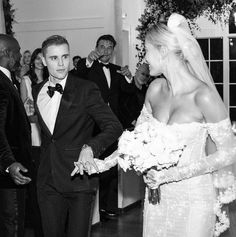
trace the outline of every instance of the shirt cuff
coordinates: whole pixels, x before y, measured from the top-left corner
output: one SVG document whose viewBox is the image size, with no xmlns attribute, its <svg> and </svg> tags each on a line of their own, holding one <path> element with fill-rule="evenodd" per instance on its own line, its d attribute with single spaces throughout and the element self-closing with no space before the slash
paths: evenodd
<svg viewBox="0 0 236 237">
<path fill-rule="evenodd" d="M 132 83 L 133 79 L 133 77 L 129 78 L 126 76 L 125 77 L 126 80 L 129 84 Z"/>
<path fill-rule="evenodd" d="M 92 62 L 88 62 L 90 61 L 86 58 L 86 67 L 89 68 L 93 65 L 93 60 Z"/>
<path fill-rule="evenodd" d="M 5 172 L 8 173 L 9 173 L 9 170 L 10 166 L 6 168 Z"/>
</svg>

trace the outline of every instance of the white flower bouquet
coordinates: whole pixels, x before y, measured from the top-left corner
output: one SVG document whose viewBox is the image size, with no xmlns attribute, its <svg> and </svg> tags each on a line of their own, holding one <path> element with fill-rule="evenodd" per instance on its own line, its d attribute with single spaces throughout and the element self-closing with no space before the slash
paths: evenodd
<svg viewBox="0 0 236 237">
<path fill-rule="evenodd" d="M 164 168 L 168 169 L 168 168 L 177 164 L 183 152 L 185 145 L 181 142 L 181 138 L 180 134 L 172 134 L 169 129 L 164 137 L 158 134 L 163 134 L 159 129 L 166 129 L 166 127 L 159 127 L 157 128 L 150 123 L 144 122 L 136 127 L 133 131 L 124 131 L 119 140 L 118 147 L 118 151 L 117 151 L 119 155 L 118 159 L 118 163 L 125 172 L 128 169 L 133 169 L 137 172 L 143 173 L 149 169 L 154 166 L 158 171 Z"/>
<path fill-rule="evenodd" d="M 166 131 L 166 137 L 160 136 L 164 131 L 159 131 L 162 129 L 168 129 L 163 126 L 157 127 L 148 122 L 145 122 L 135 127 L 134 131 L 125 131 L 122 135 L 119 140 L 117 154 L 118 152 L 118 163 L 125 172 L 128 169 L 134 169 L 138 174 L 146 172 L 149 169 L 153 168 L 157 170 L 167 169 L 172 166 L 177 165 L 185 147 L 185 146 L 181 141 L 181 135 L 175 132 L 170 130 Z M 160 201 L 160 188 L 156 189 L 149 189 L 149 200 L 153 205 Z"/>
</svg>

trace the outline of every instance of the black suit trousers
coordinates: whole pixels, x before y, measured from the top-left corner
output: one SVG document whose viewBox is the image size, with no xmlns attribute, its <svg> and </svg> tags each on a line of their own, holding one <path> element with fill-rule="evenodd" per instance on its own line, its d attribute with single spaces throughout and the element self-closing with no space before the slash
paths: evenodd
<svg viewBox="0 0 236 237">
<path fill-rule="evenodd" d="M 24 237 L 24 230 L 25 208 L 25 199 L 26 189 L 24 188 L 18 188 L 20 189 L 12 188 L 8 188 L 10 189 L 4 188 L 0 188 L 0 236 L 3 237 Z"/>
<path fill-rule="evenodd" d="M 40 147 L 36 146 L 32 146 L 32 155 L 34 167 L 36 169 L 33 169 L 34 173 L 32 179 L 32 180 L 29 184 L 27 189 L 28 193 L 26 201 L 26 222 L 28 217 L 28 219 L 29 224 L 33 227 L 35 237 L 43 237 L 43 232 L 42 227 L 41 218 L 37 197 L 37 188 L 36 183 L 37 171 L 39 166 L 40 160 Z"/>
<path fill-rule="evenodd" d="M 94 203 L 95 202 L 96 190 L 79 191 L 77 192 L 61 193 L 56 190 L 53 186 L 47 183 L 43 188 L 38 189 L 38 197 L 39 205 L 41 213 L 43 229 L 44 233 L 44 237 L 79 237 L 90 237 Z"/>
</svg>

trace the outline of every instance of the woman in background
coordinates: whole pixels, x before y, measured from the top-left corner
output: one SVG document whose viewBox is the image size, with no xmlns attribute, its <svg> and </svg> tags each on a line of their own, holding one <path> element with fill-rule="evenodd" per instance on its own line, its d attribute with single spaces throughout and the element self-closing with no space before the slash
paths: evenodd
<svg viewBox="0 0 236 237">
<path fill-rule="evenodd" d="M 21 78 L 28 72 L 30 68 L 31 56 L 31 52 L 29 50 L 25 50 L 22 57 L 22 64 L 20 70 L 20 76 Z"/>
<path fill-rule="evenodd" d="M 40 130 L 37 122 L 37 118 L 34 113 L 32 91 L 32 87 L 37 84 L 41 82 L 47 78 L 45 71 L 44 65 L 43 65 L 41 57 L 42 53 L 41 52 L 41 48 L 37 48 L 32 54 L 30 62 L 30 69 L 22 79 L 20 88 L 21 96 L 23 102 L 25 106 L 26 112 L 28 116 L 31 123 L 32 135 L 32 143 L 33 149 L 35 146 L 38 150 L 41 144 L 40 134 Z"/>
<path fill-rule="evenodd" d="M 48 75 L 47 71 L 44 66 L 41 58 L 42 54 L 41 52 L 41 48 L 36 48 L 32 54 L 30 62 L 30 68 L 28 72 L 22 77 L 20 88 L 22 101 L 23 101 L 27 114 L 31 124 L 32 144 L 32 155 L 33 161 L 35 165 L 36 171 L 35 176 L 31 185 L 29 188 L 29 198 L 31 218 L 35 233 L 35 237 L 42 237 L 43 235 L 41 224 L 41 220 L 37 201 L 36 188 L 36 180 L 37 170 L 39 166 L 40 149 L 41 141 L 40 134 L 40 130 L 37 118 L 35 114 L 34 105 L 32 94 L 32 87 L 37 84 L 47 79 Z"/>
</svg>

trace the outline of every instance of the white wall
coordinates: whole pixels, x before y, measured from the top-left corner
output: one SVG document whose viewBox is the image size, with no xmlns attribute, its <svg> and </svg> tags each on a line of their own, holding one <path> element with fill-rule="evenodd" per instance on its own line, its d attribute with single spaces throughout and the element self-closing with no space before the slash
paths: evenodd
<svg viewBox="0 0 236 237">
<path fill-rule="evenodd" d="M 13 30 L 22 48 L 22 52 L 28 48 L 32 51 L 36 48 L 41 46 L 42 41 L 47 37 L 53 34 L 60 34 L 66 37 L 70 44 L 71 50 L 71 56 L 78 54 L 83 57 L 87 56 L 90 51 L 94 49 L 96 40 L 100 35 L 109 33 L 110 34 L 114 34 L 115 30 L 114 23 L 114 0 L 72 0 L 68 1 L 62 0 L 12 0 L 13 8 L 16 9 L 15 14 L 15 19 L 17 23 L 13 25 Z"/>
</svg>

